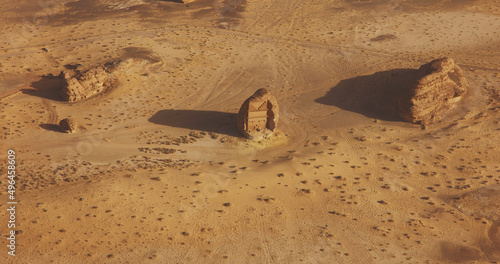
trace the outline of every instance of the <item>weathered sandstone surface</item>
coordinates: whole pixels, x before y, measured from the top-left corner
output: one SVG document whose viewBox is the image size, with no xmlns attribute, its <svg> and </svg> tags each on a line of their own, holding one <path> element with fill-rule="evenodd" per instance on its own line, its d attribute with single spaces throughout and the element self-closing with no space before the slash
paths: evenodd
<svg viewBox="0 0 500 264">
<path fill-rule="evenodd" d="M 239 111 L 237 121 L 238 128 L 247 138 L 254 139 L 258 139 L 269 136 L 275 129 L 277 125 L 279 117 L 279 108 L 276 99 L 265 89 L 260 89 L 244 102 Z"/>
<path fill-rule="evenodd" d="M 399 111 L 401 116 L 407 121 L 424 125 L 432 123 L 441 120 L 447 112 L 456 106 L 461 100 L 467 91 L 468 83 L 463 72 L 455 62 L 450 58 L 442 58 L 433 61 L 420 67 L 416 75 L 415 83 L 409 90 L 404 92 L 399 103 Z"/>
<path fill-rule="evenodd" d="M 71 102 L 79 101 L 87 98 L 104 91 L 110 84 L 109 74 L 103 65 L 90 69 L 79 75 L 73 77 L 67 72 L 63 72 L 62 75 L 65 81 L 61 91 L 61 95 L 66 101 Z"/>
<path fill-rule="evenodd" d="M 68 118 L 61 120 L 59 124 L 62 131 L 63 131 L 67 133 L 75 133 L 77 128 L 77 124 L 75 121 L 75 120 Z"/>
</svg>

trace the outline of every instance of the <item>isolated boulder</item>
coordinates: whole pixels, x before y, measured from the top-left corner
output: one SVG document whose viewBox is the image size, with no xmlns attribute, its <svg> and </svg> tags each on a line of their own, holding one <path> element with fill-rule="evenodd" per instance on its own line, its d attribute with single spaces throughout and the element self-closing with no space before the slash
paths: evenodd
<svg viewBox="0 0 500 264">
<path fill-rule="evenodd" d="M 279 108 L 276 99 L 265 89 L 259 89 L 243 103 L 238 113 L 237 124 L 238 128 L 247 138 L 254 139 L 258 139 L 269 136 L 276 128 L 279 116 Z"/>
<path fill-rule="evenodd" d="M 68 72 L 63 72 L 62 75 L 65 81 L 61 91 L 61 94 L 64 99 L 69 102 L 73 102 L 85 99 L 99 93 L 104 91 L 110 84 L 109 74 L 103 65 L 96 67 L 92 68 L 81 74 L 72 77 Z"/>
<path fill-rule="evenodd" d="M 399 103 L 399 114 L 407 121 L 424 125 L 432 123 L 439 120 L 460 101 L 467 91 L 468 83 L 463 72 L 455 62 L 450 58 L 442 58 L 433 61 L 420 67 L 416 74 L 415 83 L 409 87 L 411 88 L 404 92 Z"/>
<path fill-rule="evenodd" d="M 61 130 L 67 133 L 75 133 L 77 128 L 77 124 L 73 119 L 68 118 L 61 120 L 59 123 Z"/>
</svg>

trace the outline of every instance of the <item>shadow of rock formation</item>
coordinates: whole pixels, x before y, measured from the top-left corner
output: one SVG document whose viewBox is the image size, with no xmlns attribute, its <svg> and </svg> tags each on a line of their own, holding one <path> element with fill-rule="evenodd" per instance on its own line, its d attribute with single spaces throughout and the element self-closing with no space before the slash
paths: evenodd
<svg viewBox="0 0 500 264">
<path fill-rule="evenodd" d="M 60 133 L 64 133 L 59 125 L 55 124 L 51 124 L 45 123 L 44 124 L 40 124 L 39 126 L 44 129 L 50 131 L 58 132 Z"/>
<path fill-rule="evenodd" d="M 410 69 L 394 69 L 388 71 L 378 72 L 371 75 L 360 76 L 353 78 L 341 81 L 324 96 L 315 100 L 318 103 L 335 106 L 347 111 L 359 113 L 367 117 L 390 121 L 402 121 L 403 119 L 399 116 L 398 109 L 398 101 L 402 92 L 408 89 L 413 84 L 415 74 L 418 70 Z"/>
<path fill-rule="evenodd" d="M 169 126 L 209 132 L 215 132 L 221 134 L 238 137 L 241 136 L 236 125 L 237 113 L 232 113 L 213 111 L 191 110 L 161 110 L 148 119 L 152 123 Z"/>
<path fill-rule="evenodd" d="M 30 89 L 23 89 L 21 90 L 23 93 L 51 100 L 58 101 L 64 101 L 60 94 L 60 91 L 64 84 L 64 79 L 58 76 L 49 75 L 41 76 L 41 79 L 30 84 L 36 90 Z"/>
</svg>

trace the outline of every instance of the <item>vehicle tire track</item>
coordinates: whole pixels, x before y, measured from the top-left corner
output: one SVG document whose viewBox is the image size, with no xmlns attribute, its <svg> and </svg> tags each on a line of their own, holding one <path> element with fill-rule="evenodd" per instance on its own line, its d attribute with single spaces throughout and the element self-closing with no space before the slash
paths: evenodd
<svg viewBox="0 0 500 264">
<path fill-rule="evenodd" d="M 274 0 L 262 13 L 261 11 L 261 16 L 254 20 L 250 25 L 241 28 L 246 31 L 250 31 L 258 24 L 263 21 L 264 17 L 266 17 L 274 5 L 276 4 L 277 0 Z"/>
<path fill-rule="evenodd" d="M 342 50 L 339 50 L 338 53 L 343 57 L 339 59 L 340 65 L 340 72 L 342 73 L 346 73 L 351 67 L 351 60 L 349 55 L 346 51 Z"/>
<path fill-rule="evenodd" d="M 354 145 L 351 139 L 343 132 L 341 130 L 337 130 L 337 132 L 344 141 L 348 143 L 349 147 L 352 149 L 355 154 L 358 154 L 358 150 L 354 147 Z"/>
<path fill-rule="evenodd" d="M 265 255 L 267 260 L 266 262 L 269 263 L 275 263 L 274 258 L 271 256 L 268 242 L 267 241 L 264 232 L 264 225 L 262 217 L 263 217 L 262 215 L 259 221 L 259 229 L 258 227 L 259 238 L 263 246 L 264 252 Z"/>
<path fill-rule="evenodd" d="M 219 86 L 227 79 L 227 78 L 220 83 L 215 86 L 208 95 L 206 100 L 203 105 L 206 106 L 220 99 L 221 94 L 226 94 L 226 91 L 242 79 L 242 77 L 246 71 L 247 70 L 242 70 L 239 74 L 228 83 L 222 87 Z"/>
<path fill-rule="evenodd" d="M 264 27 L 263 31 L 266 32 L 268 31 L 284 20 L 288 18 L 292 19 L 291 25 L 293 22 L 293 18 L 295 17 L 293 13 L 298 7 L 301 1 L 295 1 L 292 3 L 286 3 L 283 1 L 281 1 L 281 5 L 279 6 L 277 10 L 283 10 L 283 12 L 280 12 L 280 16 L 277 18 L 275 18 L 275 21 L 265 27 Z"/>
<path fill-rule="evenodd" d="M 185 263 L 181 260 L 194 248 L 188 247 L 186 247 L 186 249 L 180 251 L 178 256 L 175 257 L 175 261 L 174 259 L 171 263 Z M 197 219 L 201 219 L 208 211 L 208 205 L 196 216 Z M 198 224 L 202 221 L 196 221 L 197 224 L 195 225 L 194 230 L 199 230 L 200 228 L 200 224 Z M 194 244 L 195 239 L 194 238 L 190 238 L 191 242 Z"/>
<path fill-rule="evenodd" d="M 47 123 L 52 124 L 57 124 L 58 116 L 57 112 L 47 99 L 42 99 L 42 104 L 44 105 L 48 112 L 48 119 Z"/>
<path fill-rule="evenodd" d="M 23 123 L 27 124 L 26 126 L 30 132 L 35 132 L 36 130 L 36 129 L 33 123 L 31 118 L 26 114 L 20 113 L 19 117 L 23 122 Z"/>
</svg>

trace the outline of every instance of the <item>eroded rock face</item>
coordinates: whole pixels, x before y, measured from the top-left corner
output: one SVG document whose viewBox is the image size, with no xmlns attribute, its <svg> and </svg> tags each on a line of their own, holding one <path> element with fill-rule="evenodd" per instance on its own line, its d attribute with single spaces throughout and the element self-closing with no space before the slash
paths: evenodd
<svg viewBox="0 0 500 264">
<path fill-rule="evenodd" d="M 77 123 L 72 119 L 67 118 L 62 120 L 61 120 L 59 124 L 62 131 L 66 132 L 67 133 L 75 133 L 77 128 Z"/>
<path fill-rule="evenodd" d="M 138 71 L 145 71 L 149 70 L 149 66 L 159 65 L 162 63 L 160 59 L 156 59 L 156 56 L 151 55 L 139 49 L 138 52 L 142 52 L 147 54 L 139 54 L 147 57 L 143 58 L 129 58 L 106 63 L 82 72 L 76 69 L 78 66 L 74 69 L 61 72 L 60 77 L 64 79 L 64 84 L 60 93 L 65 100 L 69 102 L 76 102 L 93 96 L 103 92 L 114 84 L 117 79 L 117 77 L 126 75 L 127 76 Z"/>
<path fill-rule="evenodd" d="M 406 92 L 404 92 L 399 104 L 399 111 L 401 116 L 407 121 L 424 125 L 432 123 L 439 120 L 460 101 L 467 91 L 468 83 L 463 72 L 455 62 L 450 58 L 442 58 L 433 61 L 420 67 L 416 75 L 415 84 Z"/>
<path fill-rule="evenodd" d="M 238 128 L 247 138 L 254 139 L 258 139 L 269 136 L 276 128 L 279 117 L 279 108 L 276 99 L 265 89 L 260 89 L 244 102 L 239 111 L 237 121 Z"/>
<path fill-rule="evenodd" d="M 67 72 L 62 73 L 65 83 L 61 91 L 61 94 L 64 99 L 69 102 L 73 102 L 85 99 L 99 93 L 103 91 L 110 85 L 109 74 L 103 65 L 96 67 L 92 68 L 81 74 L 73 77 Z"/>
</svg>

